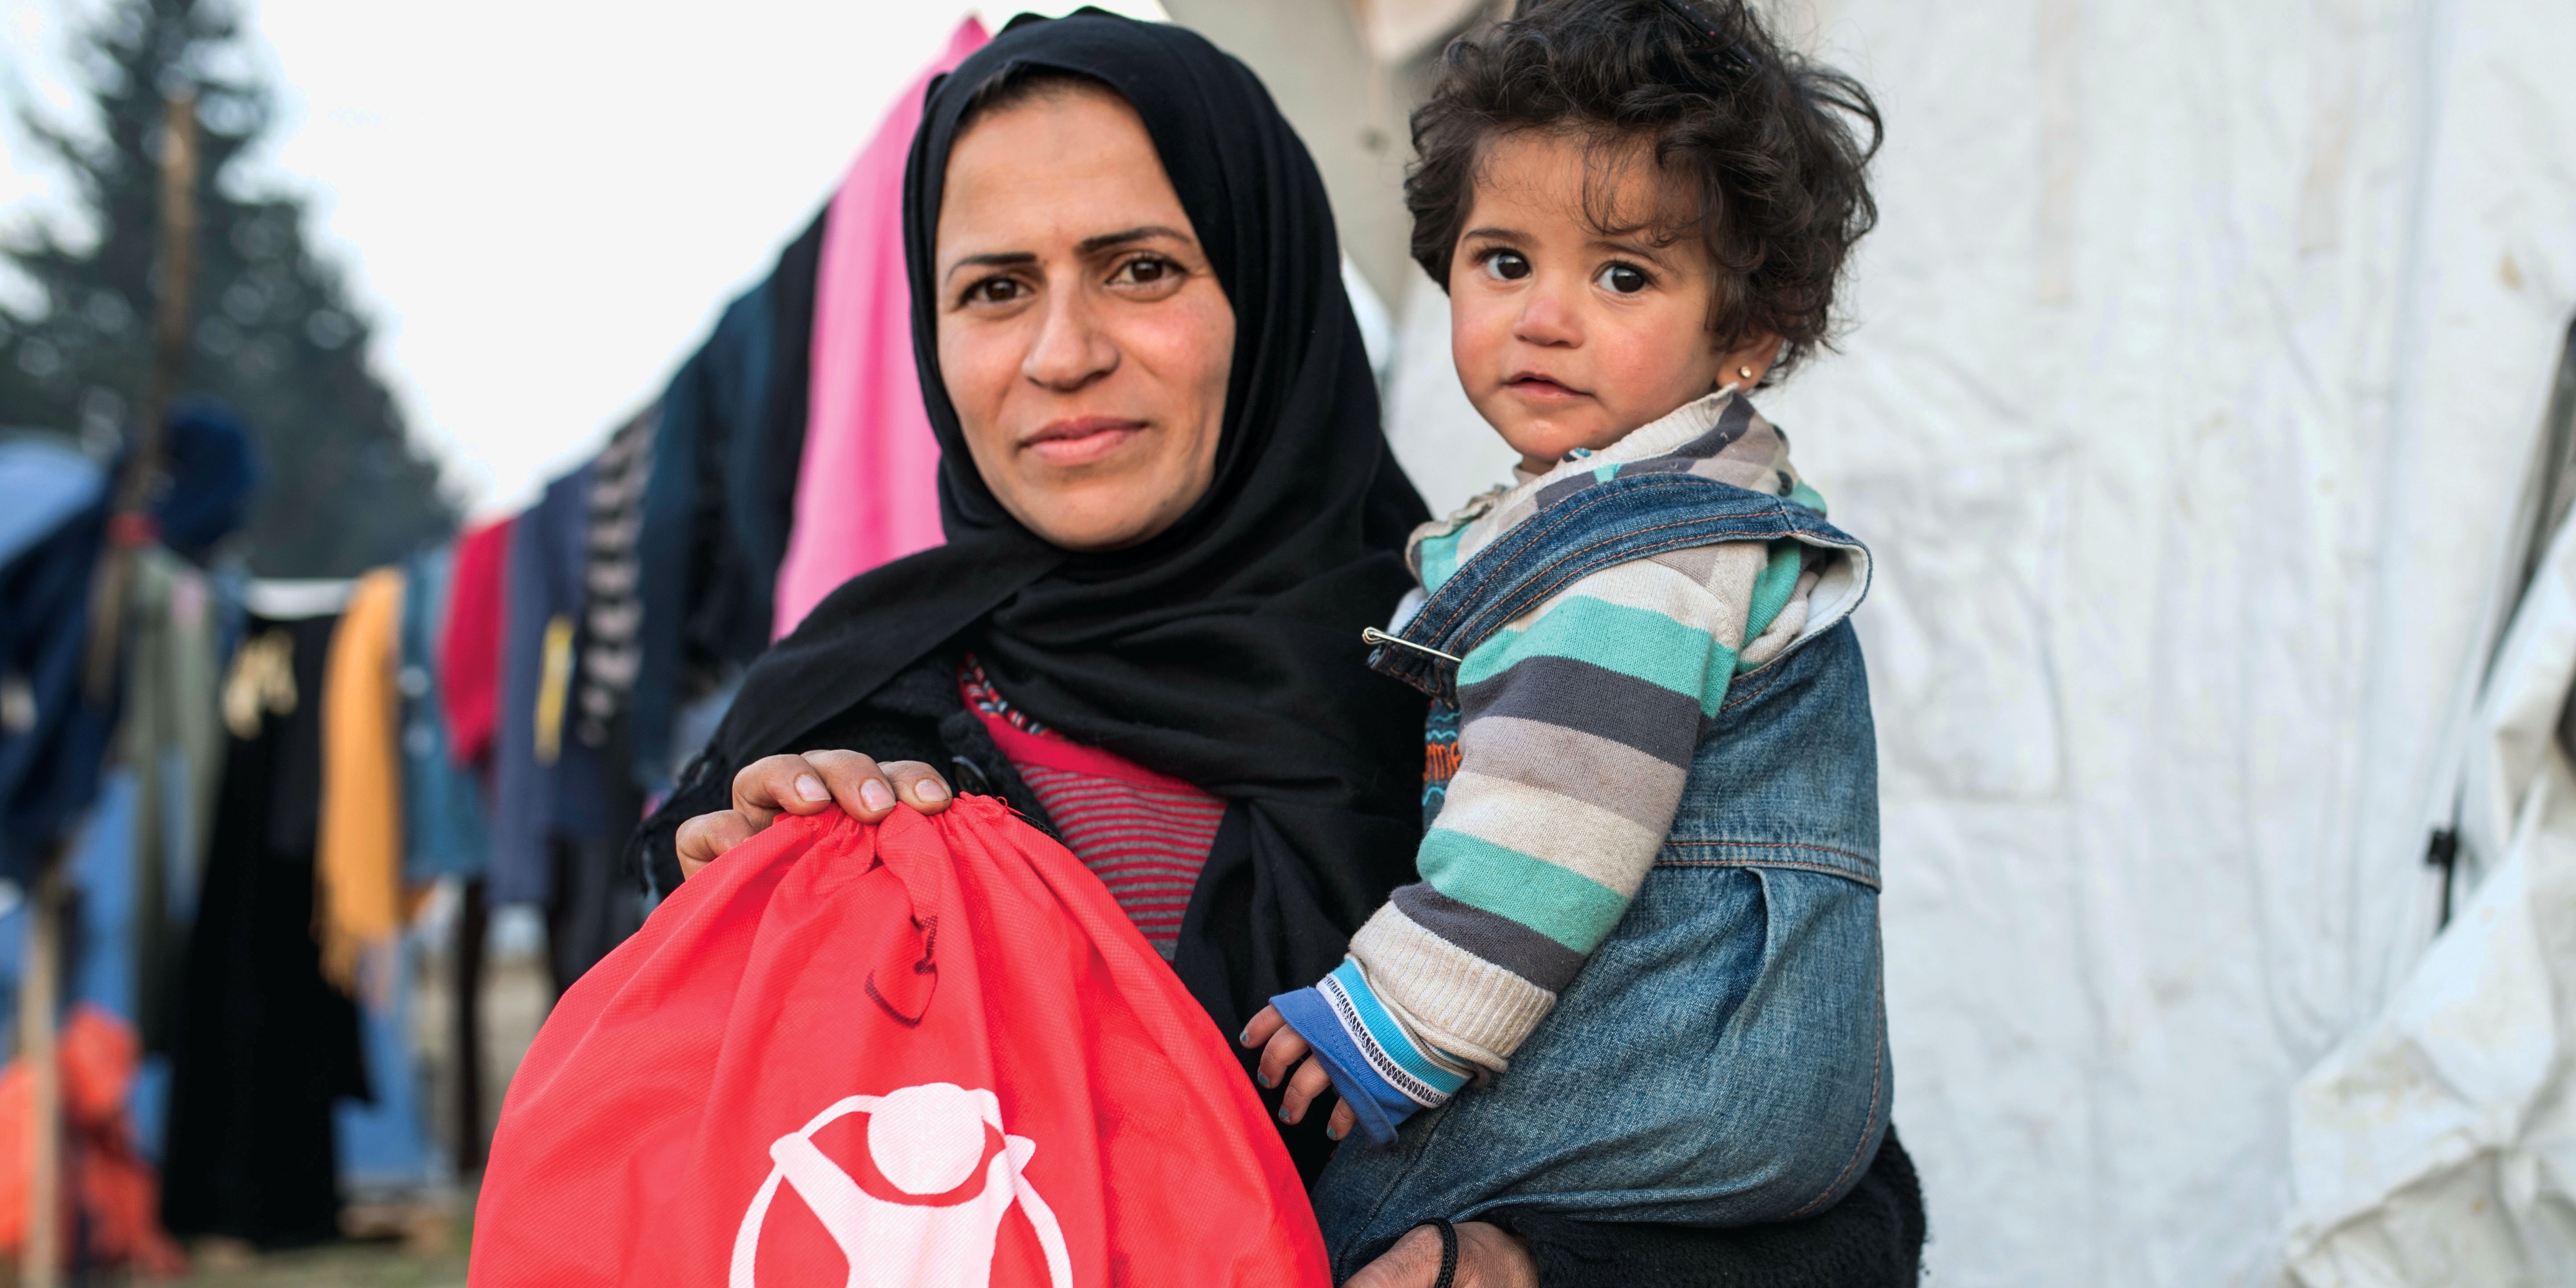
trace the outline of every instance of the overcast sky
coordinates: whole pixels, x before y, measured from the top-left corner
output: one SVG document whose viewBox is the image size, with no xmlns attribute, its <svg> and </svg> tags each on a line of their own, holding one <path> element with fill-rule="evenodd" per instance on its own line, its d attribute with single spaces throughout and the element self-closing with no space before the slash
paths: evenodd
<svg viewBox="0 0 2576 1288">
<path fill-rule="evenodd" d="M 729 297 L 750 284 L 820 206 L 891 100 L 971 10 L 990 20 L 1026 8 L 1060 12 L 1072 4 L 905 0 L 822 3 L 734 0 L 724 5 L 465 0 L 408 8 L 325 0 L 237 0 L 280 111 L 254 180 L 308 194 L 320 244 L 342 264 L 378 328 L 374 361 L 477 516 L 528 502 L 546 477 L 594 451 L 612 423 L 656 394 Z M 0 91 L 78 125 L 88 123 L 66 51 L 102 0 L 0 0 Z M 12 114 L 0 131 L 0 226 L 66 217 L 69 185 L 32 153 Z"/>
</svg>

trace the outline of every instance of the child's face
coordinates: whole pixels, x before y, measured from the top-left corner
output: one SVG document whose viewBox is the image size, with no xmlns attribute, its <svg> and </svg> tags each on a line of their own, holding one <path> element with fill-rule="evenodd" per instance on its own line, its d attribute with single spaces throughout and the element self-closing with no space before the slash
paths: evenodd
<svg viewBox="0 0 2576 1288">
<path fill-rule="evenodd" d="M 1602 148 L 1577 135 L 1523 131 L 1487 142 L 1470 213 L 1453 255 L 1450 277 L 1454 361 L 1469 400 L 1536 472 L 1550 468 L 1576 447 L 1598 449 L 1732 380 L 1750 389 L 1779 347 L 1776 337 L 1756 337 L 1733 353 L 1720 351 L 1706 325 L 1719 285 L 1714 261 L 1697 235 L 1660 245 L 1651 231 L 1673 194 L 1644 147 Z M 1586 215 L 1587 197 L 1612 223 L 1645 225 L 1637 232 L 1605 233 Z"/>
</svg>

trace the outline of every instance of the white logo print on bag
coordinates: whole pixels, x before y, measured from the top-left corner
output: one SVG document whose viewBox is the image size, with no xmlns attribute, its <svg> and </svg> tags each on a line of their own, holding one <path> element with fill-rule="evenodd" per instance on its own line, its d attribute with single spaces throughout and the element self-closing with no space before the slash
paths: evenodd
<svg viewBox="0 0 2576 1288">
<path fill-rule="evenodd" d="M 989 1288 L 1000 1224 L 1015 1199 L 1039 1240 L 1054 1288 L 1074 1288 L 1069 1253 L 1054 1213 L 1021 1174 L 1037 1147 L 1029 1138 L 1004 1135 L 997 1097 L 992 1092 L 933 1082 L 905 1088 L 882 1096 L 851 1096 L 834 1104 L 768 1149 L 775 1164 L 743 1217 L 732 1252 L 728 1288 L 756 1288 L 754 1265 L 766 1216 L 782 1182 L 792 1186 L 828 1232 L 848 1266 L 847 1288 Z M 975 1194 L 941 1205 L 898 1203 L 874 1197 L 810 1142 L 823 1126 L 852 1113 L 869 1113 L 866 1141 L 870 1161 L 889 1184 L 911 1196 L 946 1196 L 966 1185 L 981 1165 L 986 1181 Z"/>
</svg>

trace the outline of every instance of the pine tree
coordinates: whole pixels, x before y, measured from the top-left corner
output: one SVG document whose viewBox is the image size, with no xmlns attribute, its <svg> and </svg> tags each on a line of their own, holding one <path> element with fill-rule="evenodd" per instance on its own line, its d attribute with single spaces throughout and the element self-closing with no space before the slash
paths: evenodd
<svg viewBox="0 0 2576 1288">
<path fill-rule="evenodd" d="M 439 491 L 437 467 L 410 443 L 399 407 L 368 367 L 369 323 L 350 303 L 338 270 L 307 243 L 305 200 L 291 193 L 244 193 L 236 168 L 271 123 L 269 95 L 255 75 L 236 21 L 220 0 L 118 0 L 81 39 L 78 62 L 98 110 L 97 136 L 25 114 L 21 124 L 73 177 L 97 238 L 75 246 L 45 225 L 22 226 L 0 241 L 0 253 L 39 290 L 42 306 L 22 316 L 0 305 L 0 423 L 78 432 L 94 441 L 123 431 L 149 376 L 158 237 L 160 140 L 165 93 L 184 88 L 197 94 L 200 123 L 198 272 L 192 298 L 193 341 L 179 392 L 220 398 L 242 411 L 262 442 L 267 478 L 241 550 L 255 572 L 272 576 L 345 576 L 400 557 L 453 531 L 456 507 Z"/>
</svg>

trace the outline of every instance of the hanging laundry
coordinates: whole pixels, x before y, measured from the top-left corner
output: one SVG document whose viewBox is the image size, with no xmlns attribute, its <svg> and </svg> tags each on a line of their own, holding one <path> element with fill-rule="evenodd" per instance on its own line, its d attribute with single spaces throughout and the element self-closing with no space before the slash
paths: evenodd
<svg viewBox="0 0 2576 1288">
<path fill-rule="evenodd" d="M 574 627 L 583 601 L 583 559 L 593 467 L 585 465 L 550 482 L 538 503 L 518 519 L 509 550 L 502 634 L 500 700 L 492 749 L 496 803 L 488 890 L 494 904 L 549 904 L 555 891 L 548 843 L 567 819 L 579 830 L 596 830 L 601 823 L 588 808 L 598 796 L 594 757 L 568 755 L 562 738 L 573 658 Z"/>
<path fill-rule="evenodd" d="M 911 329 L 909 284 L 904 270 L 901 191 L 903 175 L 928 80 L 953 68 L 988 39 L 982 25 L 970 17 L 957 28 L 940 57 L 896 97 L 894 106 L 849 171 L 834 201 L 821 250 L 812 344 L 812 395 L 788 552 L 777 576 L 773 638 L 785 635 L 827 594 L 856 573 L 943 541 L 936 487 L 939 453 L 920 396 Z"/>
<path fill-rule="evenodd" d="M 457 765 L 479 769 L 489 764 L 498 711 L 506 574 L 515 520 L 504 519 L 467 532 L 457 542 L 447 618 L 441 639 L 439 684 L 447 718 L 451 755 Z"/>
<path fill-rule="evenodd" d="M 648 786 L 657 787 L 668 777 L 668 739 L 674 710 L 737 676 L 767 644 L 768 584 L 749 575 L 729 510 L 728 470 L 737 438 L 756 432 L 764 418 L 772 353 L 769 284 L 765 282 L 730 303 L 707 342 L 682 365 L 664 394 L 639 551 L 644 604 L 642 661 L 637 689 L 635 770 Z"/>
<path fill-rule="evenodd" d="M 605 747 L 612 721 L 624 713 L 636 683 L 642 655 L 640 636 L 642 609 L 638 553 L 644 493 L 651 474 L 653 437 L 659 409 L 647 408 L 615 432 L 594 464 L 586 545 L 584 631 L 576 721 L 579 738 L 590 747 Z"/>
<path fill-rule="evenodd" d="M 410 589 L 403 568 L 382 568 L 359 579 L 328 651 L 322 715 L 325 750 L 322 828 L 316 859 L 323 974 L 358 1004 L 359 1040 L 370 1075 L 371 1104 L 336 1103 L 334 1127 L 343 1179 L 378 1188 L 425 1183 L 428 1153 L 417 1101 L 416 1073 L 399 1032 L 407 1015 L 409 942 L 401 933 L 412 907 L 404 886 L 406 818 L 402 636 Z"/>
<path fill-rule="evenodd" d="M 266 470 L 249 425 L 229 406 L 209 399 L 191 398 L 176 403 L 168 418 L 161 445 L 163 470 L 172 484 L 151 507 L 154 535 L 170 550 L 194 562 L 203 563 L 212 547 L 246 523 Z"/>
<path fill-rule="evenodd" d="M 128 926 L 135 1023 L 149 1051 L 168 1050 L 167 996 L 193 912 L 225 749 L 218 702 L 219 616 L 213 579 L 164 548 L 146 547 L 136 552 L 128 606 L 127 692 L 117 754 L 136 783 L 130 884 L 132 904 Z"/>
<path fill-rule="evenodd" d="M 13 489 L 11 509 L 24 509 L 47 523 L 10 523 L 0 529 L 11 544 L 0 551 L 0 679 L 0 877 L 25 883 L 95 796 L 114 721 L 113 710 L 91 705 L 83 695 L 83 664 L 92 583 L 108 520 L 107 472 L 59 442 L 31 439 L 0 444 L 0 477 Z"/>
<path fill-rule="evenodd" d="M 641 814 L 641 799 L 627 773 L 608 773 L 607 757 L 571 734 L 569 707 L 577 676 L 595 465 L 586 465 L 549 485 L 541 502 L 519 520 L 510 559 L 500 722 L 494 745 L 496 800 L 488 892 L 492 904 L 536 904 L 547 913 L 549 964 L 559 989 L 577 978 L 642 924 L 642 885 L 621 858 L 624 840 Z"/>
<path fill-rule="evenodd" d="M 11 500 L 0 520 L 0 876 L 23 881 L 94 796 L 116 722 L 115 699 L 93 703 L 82 692 L 91 585 L 106 535 L 111 484 L 123 462 L 102 468 L 52 435 L 28 434 L 0 442 L 0 493 Z M 165 423 L 163 483 L 148 512 L 148 528 L 181 553 L 198 556 L 238 526 L 258 485 L 261 467 L 247 427 L 220 404 L 199 400 L 181 404 Z"/>
<path fill-rule="evenodd" d="M 247 724 L 232 724 L 202 890 L 176 1009 L 162 1207 L 163 1223 L 178 1236 L 223 1235 L 270 1247 L 319 1242 L 339 1235 L 334 1100 L 368 1095 L 354 1005 L 324 980 L 314 933 L 314 850 L 320 804 L 324 664 L 336 616 L 281 620 L 254 612 L 224 685 L 227 720 L 247 715 Z"/>
<path fill-rule="evenodd" d="M 404 588 L 397 685 L 401 693 L 404 806 L 403 876 L 407 883 L 421 886 L 444 876 L 474 876 L 483 870 L 487 845 L 485 812 L 477 779 L 459 767 L 451 755 L 436 646 L 443 637 L 452 601 L 455 546 L 448 546 L 414 556 L 403 564 Z"/>
<path fill-rule="evenodd" d="M 774 609 L 766 595 L 773 588 L 788 546 L 811 395 L 812 341 L 819 261 L 830 212 L 828 204 L 780 254 L 766 285 L 771 322 L 764 385 L 756 418 L 747 412 L 735 431 L 726 472 L 727 506 L 735 542 L 749 578 L 762 590 L 763 644 Z"/>
<path fill-rule="evenodd" d="M 360 578 L 329 646 L 321 705 L 323 760 L 316 865 L 323 975 L 344 993 L 356 995 L 358 956 L 364 947 L 389 941 L 400 929 L 403 825 L 399 741 L 400 695 L 397 686 L 399 635 L 405 589 L 401 570 L 383 567 Z"/>
<path fill-rule="evenodd" d="M 705 723 L 710 701 L 717 716 L 734 680 L 768 644 L 772 588 L 787 545 L 805 436 L 816 276 L 829 206 L 780 254 L 767 279 L 729 304 L 706 343 L 676 372 L 661 401 L 637 551 L 644 612 L 639 638 L 642 656 L 632 697 L 633 745 L 626 760 L 648 792 L 661 790 L 696 746 L 680 729 Z"/>
</svg>

